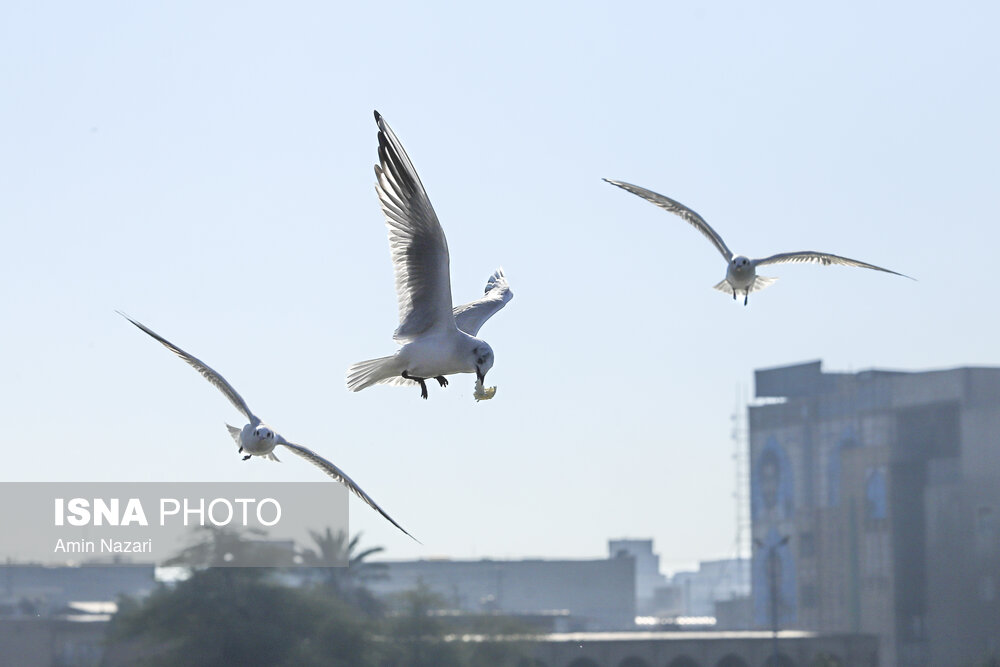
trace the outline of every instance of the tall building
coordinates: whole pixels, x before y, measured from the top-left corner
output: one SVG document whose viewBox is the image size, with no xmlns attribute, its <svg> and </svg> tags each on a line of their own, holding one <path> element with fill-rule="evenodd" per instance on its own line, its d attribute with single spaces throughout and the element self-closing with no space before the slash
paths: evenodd
<svg viewBox="0 0 1000 667">
<path fill-rule="evenodd" d="M 608 541 L 609 553 L 609 558 L 615 558 L 625 555 L 633 557 L 635 561 L 635 585 L 636 607 L 637 614 L 642 615 L 654 613 L 654 597 L 657 589 L 664 587 L 667 583 L 667 579 L 660 571 L 660 556 L 653 551 L 653 539 L 613 539 Z"/>
<path fill-rule="evenodd" d="M 881 664 L 929 667 L 975 664 L 989 656 L 1000 656 L 1000 445 L 1000 368 L 964 368 L 926 372 L 866 371 L 855 373 L 823 373 L 819 361 L 755 372 L 757 403 L 749 408 L 752 526 L 755 546 L 752 570 L 754 616 L 757 625 L 831 632 L 873 633 L 880 637 Z"/>
</svg>

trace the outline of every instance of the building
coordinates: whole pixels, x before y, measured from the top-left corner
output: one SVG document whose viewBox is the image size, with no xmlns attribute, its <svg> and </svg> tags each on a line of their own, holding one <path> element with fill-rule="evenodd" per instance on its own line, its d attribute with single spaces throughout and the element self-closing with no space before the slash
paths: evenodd
<svg viewBox="0 0 1000 667">
<path fill-rule="evenodd" d="M 756 404 L 749 408 L 752 525 L 755 546 L 752 570 L 754 618 L 758 627 L 777 626 L 830 633 L 869 633 L 879 636 L 881 664 L 926 667 L 978 664 L 990 656 L 1000 656 L 1000 387 L 1000 368 L 964 368 L 926 372 L 866 371 L 855 373 L 826 373 L 818 362 L 756 371 Z"/>
<path fill-rule="evenodd" d="M 675 619 L 679 617 L 697 617 L 705 620 L 711 625 L 711 619 L 716 617 L 716 604 L 748 596 L 750 591 L 749 561 L 738 559 L 725 559 L 699 562 L 697 570 L 675 572 L 670 578 L 660 573 L 660 556 L 654 552 L 652 539 L 609 539 L 609 556 L 613 558 L 627 555 L 635 559 L 636 584 L 636 612 L 638 616 L 651 617 L 662 620 Z M 734 618 L 734 624 L 728 629 L 749 629 L 750 623 L 741 624 Z"/>
<path fill-rule="evenodd" d="M 57 613 L 74 602 L 92 602 L 115 601 L 121 596 L 143 597 L 155 588 L 155 565 L 150 564 L 123 564 L 111 566 L 50 566 L 27 564 L 10 564 L 0 565 L 0 616 L 46 616 Z"/>
<path fill-rule="evenodd" d="M 737 598 L 744 597 L 750 593 L 749 561 L 738 559 L 725 559 L 699 562 L 699 570 L 676 572 L 671 579 L 671 584 L 679 590 L 682 603 L 682 615 L 694 617 L 716 617 L 716 604 Z"/>
<path fill-rule="evenodd" d="M 61 567 L 25 564 L 0 564 L 0 667 L 21 667 L 39 665 L 58 665 L 62 667 L 95 667 L 103 663 L 105 634 L 110 618 L 117 608 L 115 601 L 124 595 L 139 597 L 147 595 L 155 586 L 154 564 L 122 564 L 114 566 L 69 566 Z"/>
<path fill-rule="evenodd" d="M 657 590 L 667 586 L 667 579 L 660 571 L 660 559 L 658 554 L 653 552 L 653 539 L 614 539 L 608 541 L 609 557 L 614 558 L 626 555 L 635 559 L 635 577 L 636 613 L 640 615 L 647 615 L 656 613 L 654 600 Z"/>
<path fill-rule="evenodd" d="M 377 595 L 384 596 L 411 590 L 423 585 L 440 596 L 449 609 L 457 611 L 501 613 L 526 616 L 545 614 L 562 620 L 559 630 L 620 630 L 633 628 L 635 620 L 635 559 L 627 556 L 608 559 L 592 560 L 449 560 L 385 561 L 387 578 L 370 581 L 367 586 Z"/>
</svg>

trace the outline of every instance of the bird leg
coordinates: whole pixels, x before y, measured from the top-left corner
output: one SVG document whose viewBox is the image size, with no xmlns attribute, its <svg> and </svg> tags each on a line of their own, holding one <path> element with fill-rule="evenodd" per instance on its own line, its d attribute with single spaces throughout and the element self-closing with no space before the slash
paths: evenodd
<svg viewBox="0 0 1000 667">
<path fill-rule="evenodd" d="M 243 461 L 246 461 L 253 457 L 249 454 L 242 458 Z M 241 450 L 239 451 L 242 451 L 242 447 Z"/>
<path fill-rule="evenodd" d="M 733 288 L 733 299 L 736 300 L 737 298 L 737 294 L 735 288 Z"/>
<path fill-rule="evenodd" d="M 435 377 L 435 378 L 438 382 L 441 388 L 442 387 L 447 387 L 449 383 L 447 379 L 442 375 L 440 375 Z"/>
<path fill-rule="evenodd" d="M 747 304 L 748 297 L 749 291 L 749 289 L 748 288 L 745 292 L 744 305 L 745 307 Z"/>
<path fill-rule="evenodd" d="M 426 400 L 428 397 L 428 393 L 425 381 L 425 378 L 421 378 L 409 375 L 408 371 L 404 370 L 401 375 L 405 379 L 412 380 L 418 382 L 421 388 L 421 398 Z"/>
</svg>

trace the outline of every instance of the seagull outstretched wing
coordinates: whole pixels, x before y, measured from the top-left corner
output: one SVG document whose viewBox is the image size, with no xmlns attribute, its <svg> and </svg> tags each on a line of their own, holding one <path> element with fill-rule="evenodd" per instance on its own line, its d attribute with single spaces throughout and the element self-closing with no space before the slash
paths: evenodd
<svg viewBox="0 0 1000 667">
<path fill-rule="evenodd" d="M 376 188 L 388 229 L 391 255 L 394 267 L 400 323 L 394 334 L 396 341 L 405 342 L 433 328 L 454 326 L 449 265 L 449 253 L 445 235 L 417 173 L 401 144 L 379 113 L 375 110 L 375 118 L 378 125 L 379 164 L 374 167 L 377 178 Z"/>
<path fill-rule="evenodd" d="M 625 182 L 607 179 L 603 180 L 643 198 L 661 208 L 677 215 L 693 226 L 712 242 L 728 263 L 732 259 L 733 255 L 719 234 L 696 212 L 673 199 L 647 189 Z"/>
<path fill-rule="evenodd" d="M 298 455 L 322 469 L 324 473 L 344 485 L 367 504 L 400 530 L 412 539 L 417 540 L 394 520 L 366 493 L 345 473 L 338 467 L 331 462 L 306 447 L 290 442 L 279 436 L 278 443 L 286 447 Z"/>
<path fill-rule="evenodd" d="M 871 269 L 913 279 L 909 276 L 868 263 L 832 254 L 814 251 L 799 251 L 795 252 L 778 253 L 765 258 L 751 260 L 755 266 L 783 263 L 814 263 L 824 265 L 830 265 L 834 264 L 848 266 Z"/>
<path fill-rule="evenodd" d="M 458 328 L 471 336 L 475 336 L 486 321 L 501 309 L 514 296 L 501 266 L 490 278 L 486 286 L 484 296 L 475 301 L 455 307 L 453 311 Z"/>
<path fill-rule="evenodd" d="M 250 410 L 246 402 L 224 377 L 199 359 L 188 353 L 170 342 L 139 322 L 134 320 L 120 311 L 116 311 L 137 327 L 158 341 L 168 349 L 173 352 L 189 364 L 213 385 L 221 391 L 238 410 L 244 414 L 254 428 L 261 422 Z"/>
</svg>

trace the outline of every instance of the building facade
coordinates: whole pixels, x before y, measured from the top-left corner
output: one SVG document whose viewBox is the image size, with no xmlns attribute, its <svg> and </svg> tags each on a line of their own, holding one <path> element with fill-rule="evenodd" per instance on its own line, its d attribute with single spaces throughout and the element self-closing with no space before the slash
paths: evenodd
<svg viewBox="0 0 1000 667">
<path fill-rule="evenodd" d="M 749 561 L 738 559 L 721 559 L 723 560 L 701 561 L 697 570 L 676 572 L 671 579 L 671 584 L 680 591 L 680 598 L 682 602 L 682 615 L 692 617 L 717 617 L 717 603 L 725 602 L 747 596 L 750 592 Z"/>
<path fill-rule="evenodd" d="M 422 585 L 440 596 L 449 609 L 457 611 L 503 613 L 515 615 L 546 615 L 564 619 L 562 630 L 620 630 L 634 628 L 636 612 L 635 578 L 635 559 L 626 554 L 615 558 L 592 560 L 450 560 L 385 561 L 387 578 L 371 581 L 368 585 L 374 594 L 383 596 L 412 590 Z"/>
<path fill-rule="evenodd" d="M 608 542 L 609 554 L 610 558 L 625 556 L 631 556 L 635 561 L 635 577 L 636 611 L 637 615 L 650 615 L 656 613 L 655 598 L 657 590 L 666 586 L 668 582 L 667 577 L 660 572 L 660 556 L 653 551 L 653 539 L 613 539 Z"/>
<path fill-rule="evenodd" d="M 882 664 L 927 667 L 973 664 L 1000 653 L 1000 602 L 1000 368 L 966 368 L 916 373 L 874 370 L 855 373 L 826 373 L 816 362 L 755 372 L 757 403 L 749 408 L 752 524 L 755 548 L 752 569 L 754 619 L 757 626 L 879 635 Z"/>
</svg>

